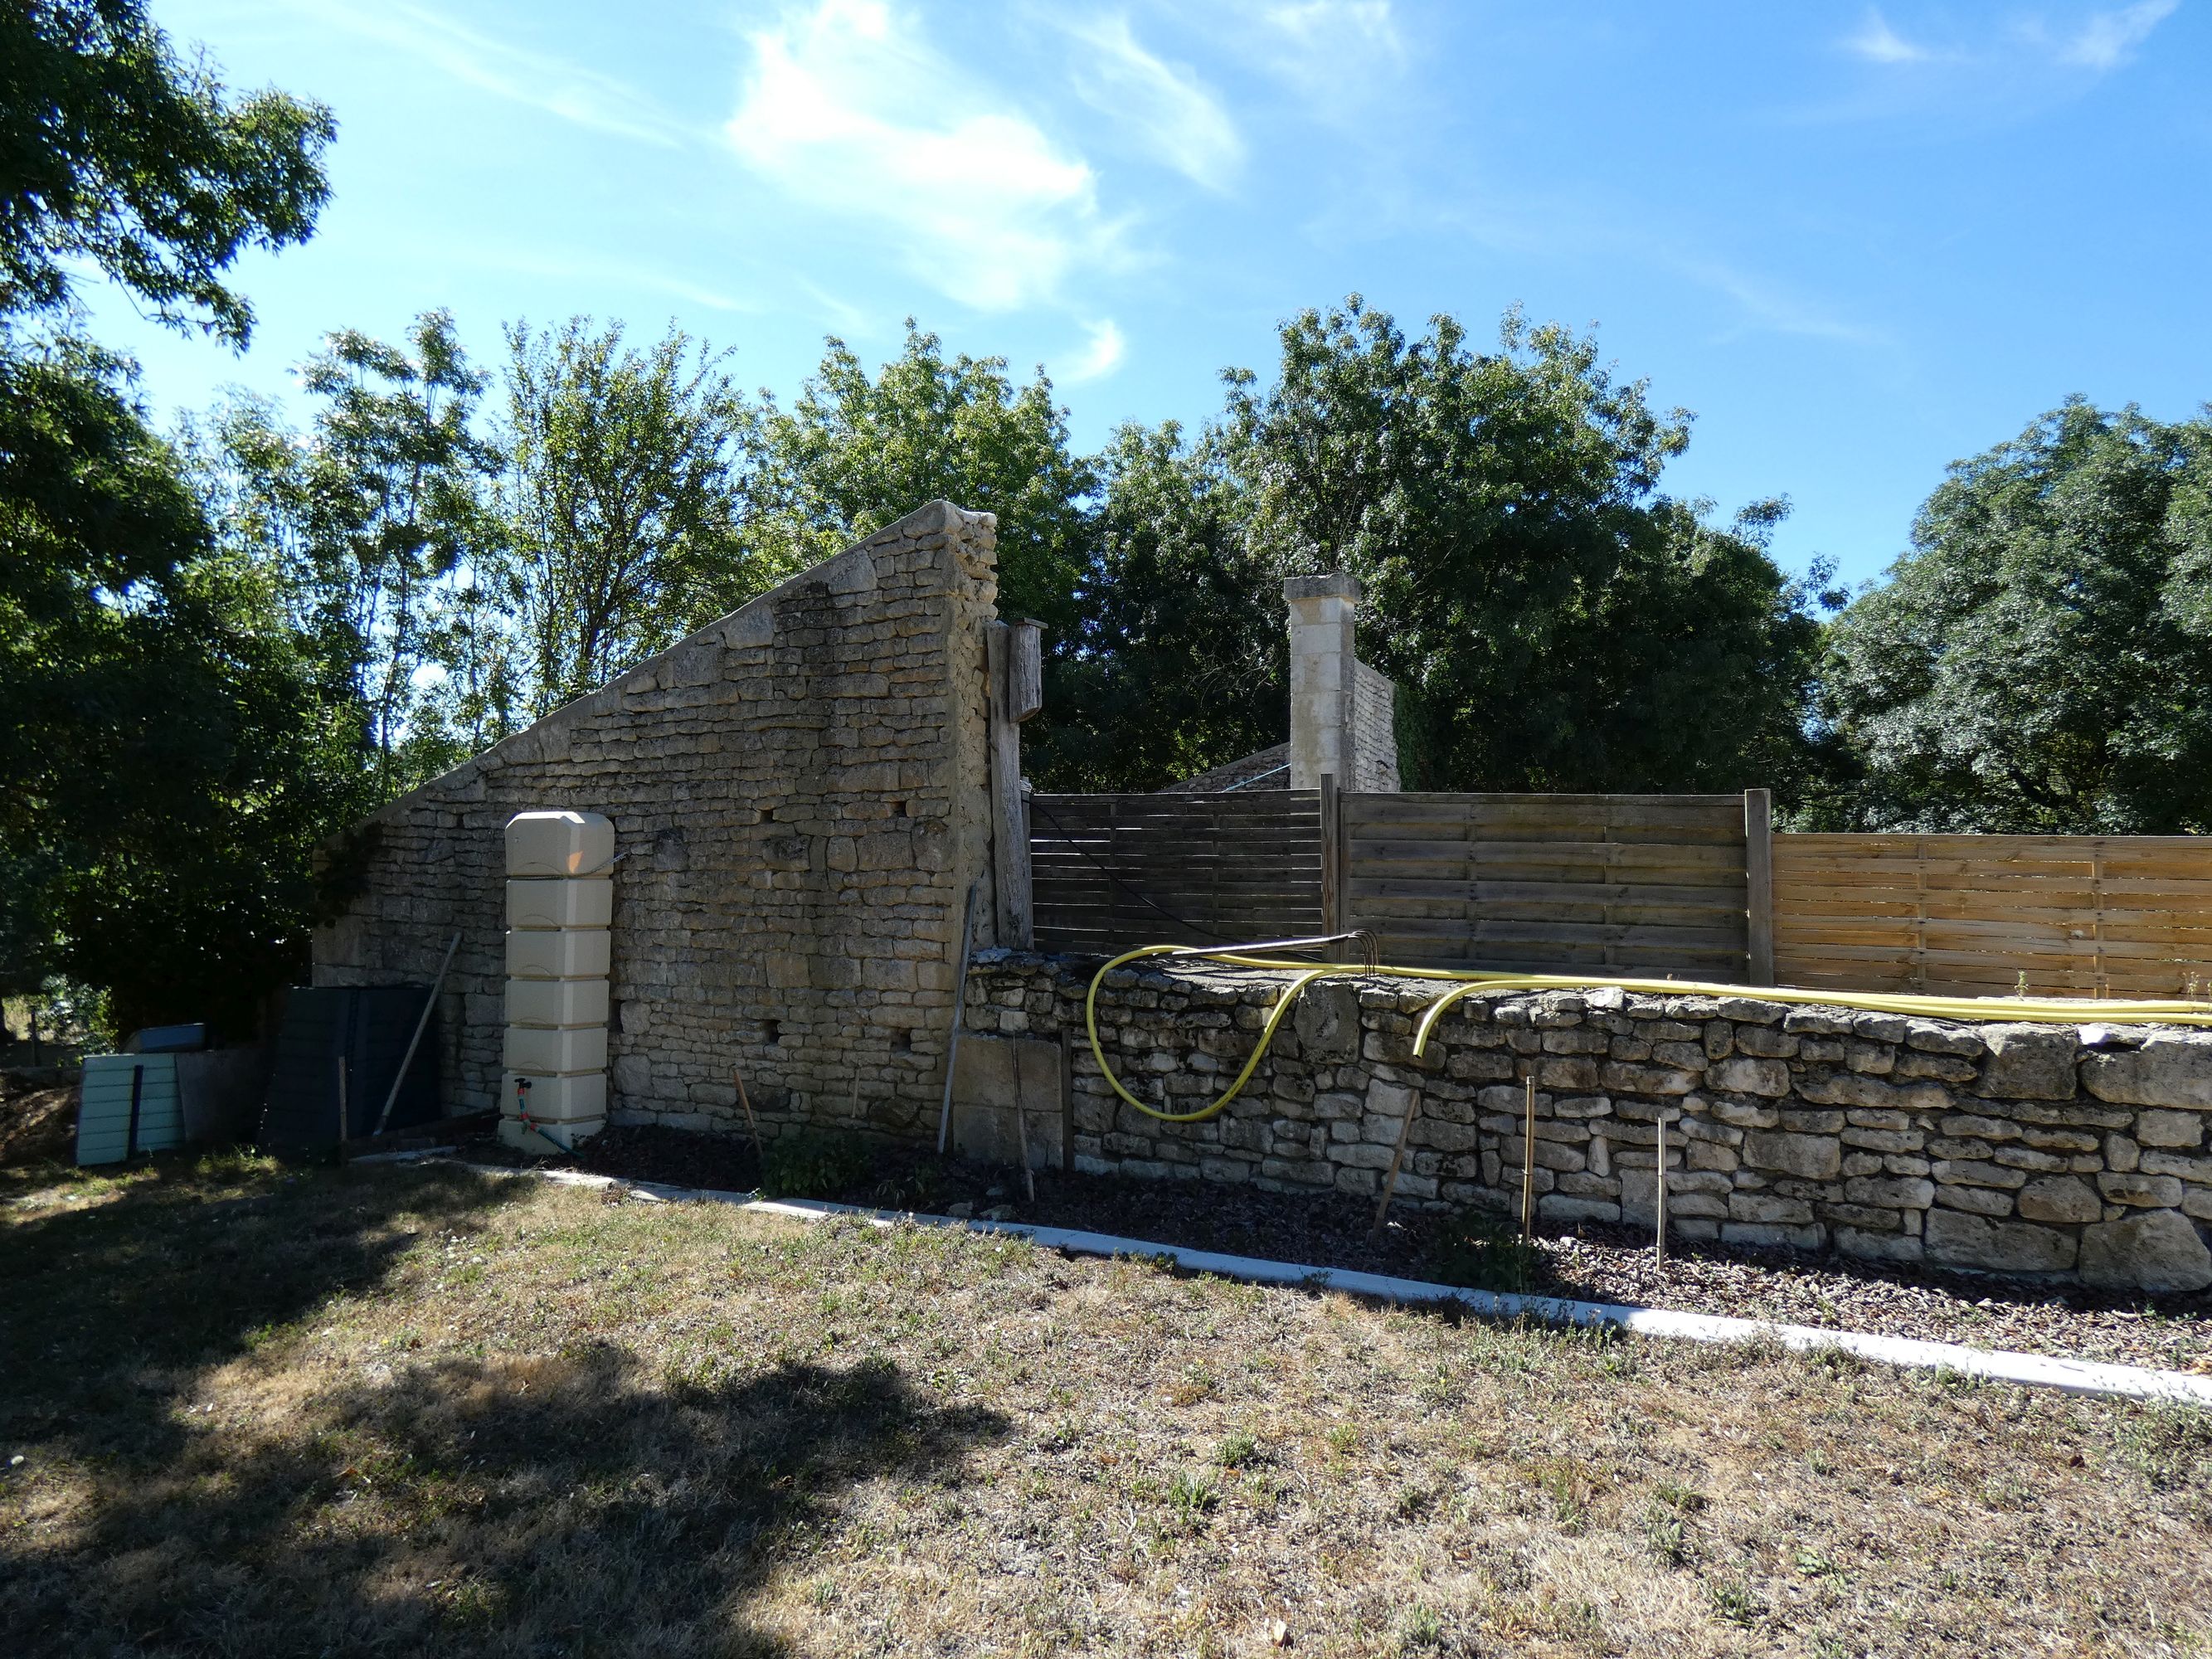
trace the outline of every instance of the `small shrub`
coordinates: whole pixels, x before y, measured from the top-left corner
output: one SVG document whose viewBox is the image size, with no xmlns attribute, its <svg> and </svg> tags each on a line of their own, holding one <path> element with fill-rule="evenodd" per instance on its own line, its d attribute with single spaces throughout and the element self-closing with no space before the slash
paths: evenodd
<svg viewBox="0 0 2212 1659">
<path fill-rule="evenodd" d="M 1183 1471 L 1178 1474 L 1168 1487 L 1166 1496 L 1184 1530 L 1195 1532 L 1203 1522 L 1203 1518 L 1219 1505 L 1219 1494 L 1212 1485 L 1202 1478 Z"/>
<path fill-rule="evenodd" d="M 866 1179 L 873 1163 L 867 1151 L 852 1139 L 817 1132 L 807 1132 L 778 1139 L 767 1145 L 762 1160 L 762 1188 L 769 1196 L 829 1198 L 848 1190 Z"/>
<path fill-rule="evenodd" d="M 1543 1253 L 1504 1220 L 1479 1211 L 1468 1211 L 1449 1219 L 1437 1237 L 1435 1272 L 1442 1283 L 1499 1292 L 1525 1294 L 1544 1285 L 1549 1277 Z"/>
<path fill-rule="evenodd" d="M 1399 1633 L 1400 1650 L 1407 1652 L 1433 1650 L 1443 1646 L 1444 1634 L 1442 1620 L 1434 1610 L 1425 1606 L 1417 1605 L 1407 1609 L 1401 1619 Z"/>
<path fill-rule="evenodd" d="M 1214 1461 L 1218 1467 L 1226 1469 L 1243 1468 L 1258 1462 L 1260 1455 L 1256 1439 L 1249 1431 L 1237 1431 L 1226 1437 L 1216 1449 Z"/>
</svg>

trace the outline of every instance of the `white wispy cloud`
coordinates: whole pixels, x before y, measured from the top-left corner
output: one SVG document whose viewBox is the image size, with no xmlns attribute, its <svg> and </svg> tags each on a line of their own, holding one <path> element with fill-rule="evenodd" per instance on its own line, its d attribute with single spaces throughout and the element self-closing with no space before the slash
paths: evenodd
<svg viewBox="0 0 2212 1659">
<path fill-rule="evenodd" d="M 1868 61 L 1884 64 L 1904 64 L 1926 61 L 1935 55 L 1929 48 L 1908 41 L 1899 36 L 1879 11 L 1869 9 L 1861 30 L 1844 42 L 1844 49 Z"/>
<path fill-rule="evenodd" d="M 1112 373 L 1125 359 L 1127 344 L 1118 326 L 1110 318 L 1097 323 L 1083 325 L 1089 343 L 1082 356 L 1059 377 L 1063 384 L 1079 384 L 1100 379 Z"/>
<path fill-rule="evenodd" d="M 952 297 L 982 309 L 1012 308 L 1052 295 L 1079 262 L 1111 256 L 1116 234 L 1098 213 L 1094 172 L 1081 157 L 1063 153 L 1036 125 L 1010 106 L 996 107 L 970 66 L 952 62 L 926 42 L 911 20 L 877 0 L 826 0 L 749 38 L 754 57 L 737 110 L 724 129 L 735 153 L 753 172 L 799 201 L 878 229 L 896 244 L 914 271 Z"/>
<path fill-rule="evenodd" d="M 1975 36 L 1936 45 L 1901 36 L 1880 10 L 1869 8 L 1861 29 L 1840 42 L 1843 50 L 1866 61 L 1887 65 L 1945 63 L 1970 70 L 2017 72 L 2037 65 L 2102 74 L 2124 64 L 2159 25 L 2177 9 L 2180 0 L 2136 0 L 2136 3 L 2093 10 L 2063 26 L 2040 12 L 2018 15 Z"/>
<path fill-rule="evenodd" d="M 1064 25 L 1084 50 L 1072 76 L 1078 95 L 1106 115 L 1149 153 L 1208 189 L 1225 190 L 1244 162 L 1244 143 L 1221 104 L 1191 68 L 1163 61 L 1139 44 L 1126 14 Z"/>
<path fill-rule="evenodd" d="M 345 0 L 310 0 L 307 9 L 349 33 L 390 46 L 471 85 L 584 127 L 660 146 L 678 147 L 696 135 L 644 94 L 620 80 L 559 58 L 494 39 L 402 0 L 362 5 Z"/>
<path fill-rule="evenodd" d="M 2057 57 L 2061 62 L 2102 72 L 2117 67 L 2127 61 L 2159 24 L 2177 9 L 2179 0 L 2141 0 L 2136 3 L 2094 14 L 2077 32 L 2058 42 Z"/>
<path fill-rule="evenodd" d="M 1295 80 L 1318 86 L 1368 69 L 1381 62 L 1398 63 L 1404 52 L 1389 0 L 1261 0 L 1245 8 L 1262 27 L 1261 48 L 1278 71 Z"/>
</svg>

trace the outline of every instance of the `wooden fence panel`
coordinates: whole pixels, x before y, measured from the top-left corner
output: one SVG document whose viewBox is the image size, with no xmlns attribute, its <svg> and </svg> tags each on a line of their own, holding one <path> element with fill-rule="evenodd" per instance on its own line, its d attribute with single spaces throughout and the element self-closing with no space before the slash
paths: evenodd
<svg viewBox="0 0 2212 1659">
<path fill-rule="evenodd" d="M 1777 980 L 1808 988 L 1995 995 L 2016 992 L 2024 975 L 2030 993 L 2046 995 L 2166 997 L 2203 994 L 2212 981 L 2212 841 L 2196 837 L 2120 837 L 1972 835 L 1796 834 L 1774 836 L 1773 866 Z"/>
<path fill-rule="evenodd" d="M 1249 793 L 1048 795 L 1030 796 L 1030 845 L 1037 949 L 1108 956 L 1144 943 L 1220 944 L 1322 932 L 1322 858 L 1320 802 L 1316 791 Z"/>
<path fill-rule="evenodd" d="M 1398 793 L 1342 797 L 1346 925 L 1375 932 L 1386 963 L 1537 971 L 1601 968 L 1618 973 L 1741 980 L 1748 946 L 1744 797 Z"/>
</svg>

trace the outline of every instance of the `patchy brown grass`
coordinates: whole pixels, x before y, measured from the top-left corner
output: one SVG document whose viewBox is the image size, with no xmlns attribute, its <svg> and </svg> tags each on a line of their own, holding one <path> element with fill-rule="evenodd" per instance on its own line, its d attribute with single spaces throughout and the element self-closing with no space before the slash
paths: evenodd
<svg viewBox="0 0 2212 1659">
<path fill-rule="evenodd" d="M 1067 1261 L 1023 1243 L 928 1230 L 785 1224 L 716 1206 L 657 1205 L 440 1167 L 298 1173 L 236 1158 L 101 1180 L 50 1170 L 0 1186 L 0 1622 L 9 1653 L 370 1654 L 1061 1653 L 2033 1654 L 2212 1653 L 2212 1419 L 1754 1350 L 1720 1350 L 1484 1325 L 1166 1273 L 1150 1263 Z"/>
</svg>

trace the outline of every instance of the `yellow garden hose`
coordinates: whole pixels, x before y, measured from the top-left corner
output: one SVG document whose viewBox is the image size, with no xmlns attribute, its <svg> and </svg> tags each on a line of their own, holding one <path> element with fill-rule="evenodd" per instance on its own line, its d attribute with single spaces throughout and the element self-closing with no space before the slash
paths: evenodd
<svg viewBox="0 0 2212 1659">
<path fill-rule="evenodd" d="M 1232 947 L 1214 951 L 1155 944 L 1127 951 L 1103 964 L 1091 981 L 1085 1005 L 1086 1031 L 1094 1058 L 1114 1093 L 1139 1112 L 1161 1121 L 1194 1124 L 1216 1116 L 1243 1091 L 1297 997 L 1316 980 L 1332 976 L 1414 979 L 1453 986 L 1425 1006 L 1417 1027 L 1413 1053 L 1421 1057 L 1438 1018 L 1460 999 L 1480 991 L 1619 989 L 1652 995 L 1736 996 L 1779 1003 L 1839 1006 L 1900 1016 L 1983 1022 L 2146 1024 L 2212 1026 L 2212 1004 L 2178 1000 L 2118 1001 L 2008 997 L 1952 998 L 1913 994 L 1842 993 L 1773 987 L 1753 987 L 1668 980 L 1490 972 L 1333 963 L 1320 964 L 1247 955 Z M 1296 975 L 1271 1010 L 1250 1056 L 1225 1092 L 1205 1107 L 1184 1114 L 1161 1110 L 1139 1099 L 1122 1085 L 1106 1059 L 1097 1033 L 1096 1000 L 1106 975 L 1130 962 L 1165 954 L 1240 968 L 1290 972 Z"/>
</svg>

